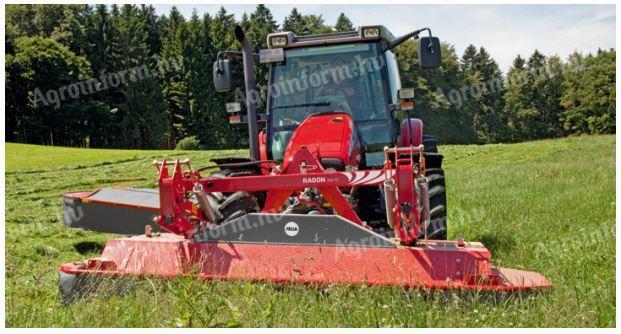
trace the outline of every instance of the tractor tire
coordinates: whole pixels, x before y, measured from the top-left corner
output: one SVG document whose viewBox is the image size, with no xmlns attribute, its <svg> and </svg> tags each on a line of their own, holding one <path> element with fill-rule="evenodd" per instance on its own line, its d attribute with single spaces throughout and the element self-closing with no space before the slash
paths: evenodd
<svg viewBox="0 0 621 334">
<path fill-rule="evenodd" d="M 423 135 L 422 142 L 423 143 L 425 152 L 439 153 L 438 152 L 437 143 L 435 138 L 433 136 L 429 135 Z"/>
<path fill-rule="evenodd" d="M 426 175 L 429 181 L 429 190 L 428 194 L 430 206 L 430 224 L 427 229 L 427 238 L 435 240 L 447 240 L 447 204 L 446 193 L 445 174 L 441 165 L 442 161 L 442 157 L 438 152 L 437 143 L 435 138 L 426 134 L 423 138 L 423 143 L 425 147 L 425 159 L 427 163 L 426 168 Z"/>
<path fill-rule="evenodd" d="M 255 196 L 248 192 L 238 191 L 229 196 L 216 208 L 222 217 L 222 221 L 219 223 L 225 223 L 241 217 L 249 213 L 259 212 L 260 210 L 256 196 Z"/>
<path fill-rule="evenodd" d="M 241 217 L 249 213 L 253 213 L 260 212 L 260 201 L 263 195 L 242 191 L 236 191 L 238 192 L 224 193 L 208 193 L 209 201 L 217 216 L 217 224 L 221 224 L 226 223 Z M 211 177 L 220 178 L 227 177 L 244 176 L 256 174 L 248 171 L 239 172 L 239 171 L 232 172 L 228 170 L 223 170 L 218 172 L 214 172 L 210 174 Z"/>
</svg>

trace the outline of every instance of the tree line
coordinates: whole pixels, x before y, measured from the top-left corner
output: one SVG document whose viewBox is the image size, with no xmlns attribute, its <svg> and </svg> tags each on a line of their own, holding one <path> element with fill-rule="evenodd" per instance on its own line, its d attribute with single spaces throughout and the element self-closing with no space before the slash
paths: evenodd
<svg viewBox="0 0 621 334">
<path fill-rule="evenodd" d="M 235 148 L 247 146 L 246 127 L 229 125 L 223 103 L 235 100 L 234 92 L 222 94 L 213 90 L 211 68 L 219 50 L 240 50 L 232 32 L 236 25 L 241 25 L 257 49 L 266 48 L 266 38 L 269 33 L 282 30 L 302 35 L 354 30 L 354 23 L 342 12 L 333 26 L 320 15 L 305 15 L 294 7 L 280 25 L 266 6 L 260 4 L 249 14 L 244 13 L 239 21 L 223 7 L 216 13 L 199 16 L 196 10 L 186 19 L 175 6 L 166 15 L 158 15 L 151 5 L 25 5 L 6 5 L 5 45 L 6 55 L 6 141 L 65 146 L 150 149 L 173 148 L 184 138 L 195 138 L 202 148 Z M 595 54 L 572 53 L 564 62 L 558 55 L 546 56 L 537 51 L 526 58 L 517 55 L 508 73 L 503 73 L 496 62 L 484 47 L 468 46 L 460 57 L 450 43 L 442 42 L 442 67 L 431 70 L 421 70 L 418 65 L 416 41 L 412 40 L 400 45 L 396 50 L 403 87 L 414 87 L 416 91 L 414 116 L 422 118 L 427 132 L 435 135 L 443 143 L 486 143 L 519 141 L 582 134 L 615 133 L 615 72 L 616 50 L 600 50 Z M 258 88 L 267 86 L 267 68 L 256 67 Z M 237 82 L 243 82 L 241 63 L 233 65 Z"/>
</svg>

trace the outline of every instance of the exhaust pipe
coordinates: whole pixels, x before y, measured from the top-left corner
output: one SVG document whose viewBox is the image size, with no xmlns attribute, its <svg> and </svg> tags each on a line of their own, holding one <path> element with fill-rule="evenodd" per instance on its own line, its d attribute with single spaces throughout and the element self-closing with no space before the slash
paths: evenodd
<svg viewBox="0 0 621 334">
<path fill-rule="evenodd" d="M 390 228 L 394 228 L 395 223 L 394 218 L 393 210 L 396 203 L 396 199 L 395 182 L 393 179 L 388 179 L 383 184 L 385 196 L 386 214 L 387 218 L 387 222 Z"/>
<path fill-rule="evenodd" d="M 234 29 L 235 38 L 240 42 L 242 49 L 246 95 L 246 101 L 248 117 L 248 125 L 250 149 L 251 158 L 256 161 L 260 160 L 257 125 L 256 103 L 255 96 L 259 96 L 256 92 L 254 70 L 254 56 L 251 43 L 246 37 L 242 28 L 238 25 Z"/>
</svg>

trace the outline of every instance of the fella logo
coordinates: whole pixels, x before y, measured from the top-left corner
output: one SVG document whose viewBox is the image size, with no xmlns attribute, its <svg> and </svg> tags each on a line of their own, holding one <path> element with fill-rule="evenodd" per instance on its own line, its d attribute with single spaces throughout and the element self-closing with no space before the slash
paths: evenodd
<svg viewBox="0 0 621 334">
<path fill-rule="evenodd" d="M 299 227 L 297 223 L 293 222 L 289 222 L 285 225 L 284 229 L 285 233 L 289 236 L 292 237 L 298 234 L 299 232 Z"/>
</svg>

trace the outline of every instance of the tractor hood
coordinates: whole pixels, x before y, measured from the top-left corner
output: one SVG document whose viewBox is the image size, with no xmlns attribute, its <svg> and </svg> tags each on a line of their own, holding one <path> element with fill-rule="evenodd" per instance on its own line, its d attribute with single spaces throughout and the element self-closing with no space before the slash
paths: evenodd
<svg viewBox="0 0 621 334">
<path fill-rule="evenodd" d="M 340 112 L 332 112 L 328 113 L 322 113 L 309 116 L 296 130 L 293 134 L 289 142 L 285 151 L 285 161 L 293 157 L 298 150 L 304 146 L 313 154 L 318 157 L 324 168 L 332 168 L 336 170 L 342 170 L 347 166 L 358 166 L 360 159 L 360 145 L 353 120 L 349 114 Z"/>
</svg>

